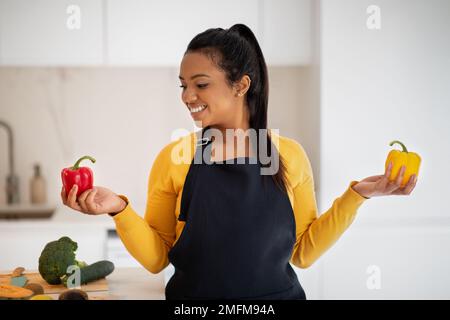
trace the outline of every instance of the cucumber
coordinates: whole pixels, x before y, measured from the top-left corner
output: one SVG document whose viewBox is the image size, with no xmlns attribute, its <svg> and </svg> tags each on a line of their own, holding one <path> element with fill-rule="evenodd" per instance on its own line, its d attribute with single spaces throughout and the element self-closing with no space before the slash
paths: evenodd
<svg viewBox="0 0 450 320">
<path fill-rule="evenodd" d="M 104 278 L 110 274 L 114 271 L 114 264 L 111 262 L 106 260 L 102 260 L 87 266 L 80 269 L 80 284 L 85 284 L 97 280 Z"/>
</svg>

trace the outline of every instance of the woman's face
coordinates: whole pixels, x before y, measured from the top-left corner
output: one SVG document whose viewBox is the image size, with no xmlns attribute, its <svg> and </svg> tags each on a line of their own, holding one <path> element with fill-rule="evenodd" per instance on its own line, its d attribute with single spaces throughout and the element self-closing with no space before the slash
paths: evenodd
<svg viewBox="0 0 450 320">
<path fill-rule="evenodd" d="M 230 128 L 239 127 L 248 122 L 246 108 L 244 108 L 244 99 L 245 95 L 238 96 L 239 92 L 246 88 L 239 85 L 230 87 L 226 79 L 225 73 L 217 67 L 209 57 L 200 53 L 187 53 L 183 58 L 181 64 L 179 77 L 181 82 L 182 92 L 182 101 L 187 107 L 197 126 L 202 127 L 210 126 L 220 128 Z"/>
</svg>

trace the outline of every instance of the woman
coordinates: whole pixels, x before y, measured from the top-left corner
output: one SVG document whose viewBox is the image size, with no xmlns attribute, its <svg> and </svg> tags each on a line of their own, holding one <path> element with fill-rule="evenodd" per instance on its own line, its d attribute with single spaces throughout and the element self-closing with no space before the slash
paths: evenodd
<svg viewBox="0 0 450 320">
<path fill-rule="evenodd" d="M 189 44 L 180 66 L 180 77 L 183 102 L 202 129 L 169 144 L 158 154 L 149 176 L 147 207 L 144 219 L 132 209 L 127 197 L 98 186 L 84 192 L 76 199 L 76 186 L 66 195 L 63 188 L 61 195 L 65 205 L 87 214 L 110 214 L 115 221 L 118 233 L 129 252 L 150 272 L 159 273 L 171 262 L 176 269 L 166 288 L 166 299 L 307 299 L 305 294 L 289 262 L 300 268 L 308 268 L 336 241 L 352 222 L 360 205 L 370 197 L 388 195 L 409 195 L 414 188 L 416 180 L 413 176 L 404 188 L 400 187 L 404 171 L 403 167 L 394 183 L 387 180 L 392 170 L 390 165 L 384 175 L 373 176 L 360 181 L 352 181 L 343 195 L 334 201 L 332 207 L 318 218 L 311 164 L 302 146 L 294 140 L 267 131 L 268 83 L 267 67 L 259 45 L 252 31 L 244 25 L 237 24 L 228 29 L 210 29 L 196 36 Z M 212 128 L 226 136 L 227 132 L 245 132 L 244 144 L 234 145 L 236 137 L 232 135 L 232 141 L 211 134 Z M 188 146 L 183 155 L 188 161 L 179 161 L 180 146 Z M 250 163 L 227 163 L 231 160 L 244 160 Z M 268 174 L 262 174 L 262 169 L 275 168 Z M 258 132 L 255 140 L 249 135 L 249 131 Z M 262 162 L 265 154 L 270 161 Z"/>
</svg>

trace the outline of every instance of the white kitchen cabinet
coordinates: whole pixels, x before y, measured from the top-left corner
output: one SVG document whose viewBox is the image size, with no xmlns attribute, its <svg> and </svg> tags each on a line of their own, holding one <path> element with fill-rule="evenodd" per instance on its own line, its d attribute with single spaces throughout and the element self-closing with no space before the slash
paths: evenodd
<svg viewBox="0 0 450 320">
<path fill-rule="evenodd" d="M 92 263 L 112 256 L 109 250 L 111 246 L 111 239 L 108 235 L 114 233 L 115 225 L 112 218 L 106 215 L 94 216 L 81 214 L 73 210 L 66 207 L 62 207 L 57 209 L 54 215 L 49 219 L 32 219 L 0 220 L 0 270 L 4 271 L 18 266 L 22 266 L 27 269 L 37 269 L 39 256 L 46 244 L 51 241 L 58 240 L 60 237 L 67 236 L 78 243 L 78 249 L 76 253 L 77 258 L 88 263 Z M 116 262 L 115 258 L 111 261 Z M 114 247 L 118 248 L 118 244 Z"/>
<path fill-rule="evenodd" d="M 0 64 L 5 65 L 95 65 L 103 63 L 103 55 L 102 0 L 38 0 L 34 1 L 26 0 L 0 0 Z M 79 29 L 72 29 L 67 26 L 67 20 L 74 16 L 75 11 L 66 12 L 70 5 L 76 5 L 80 10 Z"/>
<path fill-rule="evenodd" d="M 245 1 L 233 0 L 221 2 L 217 1 L 197 0 L 187 2 L 182 0 L 162 2 L 156 1 L 135 0 L 127 2 L 127 7 L 119 0 L 109 0 L 107 10 L 108 24 L 108 63 L 114 65 L 163 65 L 178 66 L 189 41 L 197 34 L 207 29 L 216 27 L 229 28 L 236 23 L 243 23 L 249 26 L 255 34 L 262 48 L 268 65 L 304 65 L 310 63 L 311 21 L 311 9 L 310 0 L 259 0 Z"/>
<path fill-rule="evenodd" d="M 198 0 L 189 1 L 173 0 L 164 2 L 153 0 L 133 0 L 129 1 L 115 0 L 0 0 L 0 65 L 113 65 L 178 66 L 189 42 L 195 35 L 208 29 L 217 27 L 228 28 L 237 23 L 244 23 L 253 30 L 262 47 L 268 65 L 303 65 L 310 63 L 310 25 L 311 19 L 310 0 L 251 0 L 242 2 L 238 0 L 220 1 Z M 70 29 L 67 23 L 75 13 L 66 11 L 74 4 L 80 11 L 80 29 Z"/>
<path fill-rule="evenodd" d="M 202 0 L 184 1 L 180 0 L 162 1 L 134 0 L 125 2 L 118 0 L 109 0 L 107 5 L 108 29 L 108 54 L 107 63 L 113 65 L 155 65 L 178 66 L 189 42 L 195 35 L 210 28 L 220 27 L 226 29 L 237 23 L 243 23 L 249 26 L 258 36 L 259 32 L 258 17 L 258 0 L 241 1 L 239 0 L 219 1 Z"/>
<path fill-rule="evenodd" d="M 77 259 L 88 263 L 92 263 L 105 258 L 105 250 L 107 238 L 107 233 L 104 229 L 96 230 L 93 228 L 82 228 L 78 229 L 68 225 L 67 227 L 61 226 L 57 228 L 51 227 L 42 227 L 38 228 L 34 227 L 4 228 L 2 230 L 0 245 L 0 270 L 5 271 L 13 269 L 16 267 L 21 266 L 29 270 L 37 270 L 39 257 L 43 249 L 48 242 L 56 240 L 63 236 L 68 236 L 79 244 L 76 253 Z"/>
<path fill-rule="evenodd" d="M 260 10 L 261 29 L 260 32 L 262 50 L 265 56 L 267 65 L 306 65 L 311 63 L 311 23 L 312 15 L 311 0 L 263 0 L 259 2 Z"/>
</svg>

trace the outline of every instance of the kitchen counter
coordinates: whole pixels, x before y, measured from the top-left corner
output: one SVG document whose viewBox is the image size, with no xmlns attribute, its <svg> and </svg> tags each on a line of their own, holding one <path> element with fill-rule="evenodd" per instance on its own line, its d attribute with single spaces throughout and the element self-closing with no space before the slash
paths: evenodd
<svg viewBox="0 0 450 320">
<path fill-rule="evenodd" d="M 88 291 L 89 298 L 92 300 L 165 300 L 165 293 L 164 272 L 153 274 L 141 267 L 136 268 L 116 268 L 113 273 L 106 278 L 108 283 L 108 291 Z M 47 294 L 57 300 L 60 294 Z M 6 274 L 12 271 L 1 271 L 0 273 Z M 35 269 L 30 272 L 37 272 Z"/>
<path fill-rule="evenodd" d="M 51 227 L 65 227 L 67 226 L 92 227 L 107 229 L 115 229 L 115 224 L 113 218 L 107 214 L 99 215 L 87 215 L 64 206 L 60 207 L 57 207 L 53 215 L 49 218 L 40 218 L 32 219 L 26 218 L 4 219 L 0 219 L 0 230 L 3 229 L 15 227 L 28 228 Z"/>
<path fill-rule="evenodd" d="M 153 274 L 143 268 L 117 268 L 111 275 L 107 277 L 109 286 L 109 292 L 104 299 L 123 300 L 165 300 L 165 293 L 164 272 L 160 272 L 159 274 Z"/>
</svg>

